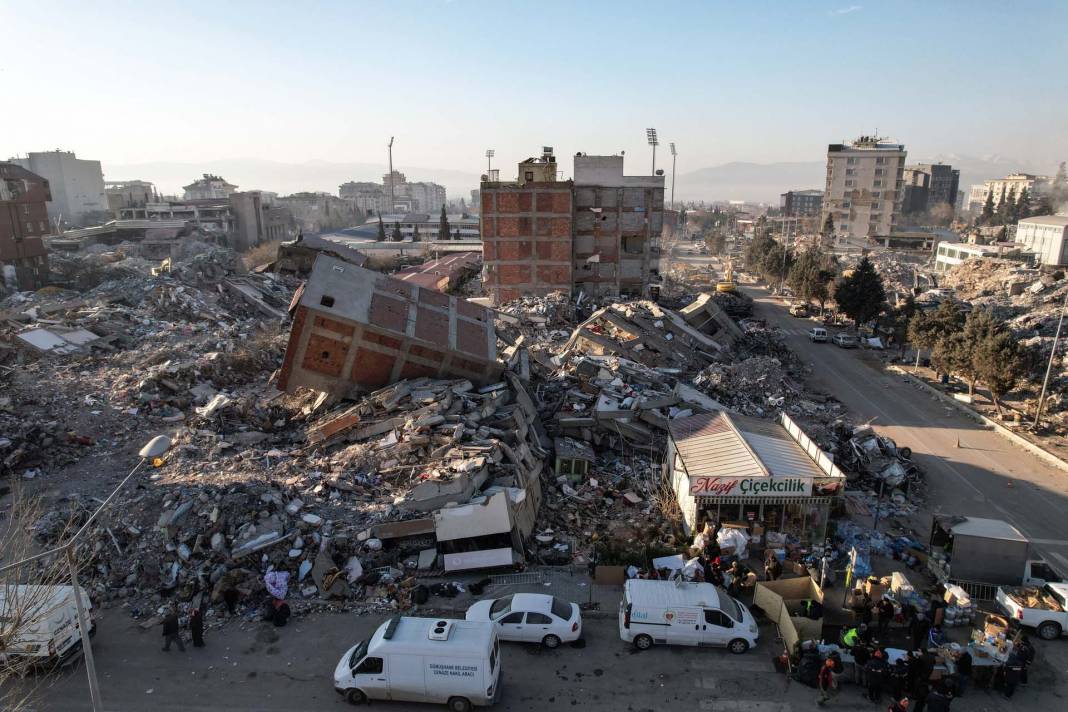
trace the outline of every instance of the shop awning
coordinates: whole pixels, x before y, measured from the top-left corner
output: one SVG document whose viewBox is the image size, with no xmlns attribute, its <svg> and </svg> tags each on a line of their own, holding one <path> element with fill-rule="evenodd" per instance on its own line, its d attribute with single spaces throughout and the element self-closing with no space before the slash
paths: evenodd
<svg viewBox="0 0 1068 712">
<path fill-rule="evenodd" d="M 830 503 L 832 498 L 828 497 L 754 497 L 737 496 L 717 497 L 705 497 L 697 496 L 696 500 L 698 505 L 711 503 L 720 504 L 747 504 L 751 503 L 776 504 L 817 504 Z"/>
</svg>

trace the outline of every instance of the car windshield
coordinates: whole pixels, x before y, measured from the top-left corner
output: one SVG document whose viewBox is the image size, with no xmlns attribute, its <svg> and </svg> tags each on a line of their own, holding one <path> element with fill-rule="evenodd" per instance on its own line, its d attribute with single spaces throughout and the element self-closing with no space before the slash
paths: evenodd
<svg viewBox="0 0 1068 712">
<path fill-rule="evenodd" d="M 552 599 L 551 612 L 557 617 L 565 621 L 570 620 L 572 613 L 572 605 L 568 602 L 567 602 L 555 597 Z"/>
<path fill-rule="evenodd" d="M 493 618 L 506 614 L 511 611 L 512 596 L 505 596 L 494 601 L 490 609 L 490 616 Z"/>
<path fill-rule="evenodd" d="M 353 651 L 349 659 L 348 664 L 350 670 L 353 670 L 361 659 L 363 658 L 367 651 L 367 641 L 360 641 Z"/>
<path fill-rule="evenodd" d="M 721 610 L 731 618 L 737 622 L 742 622 L 742 616 L 740 608 L 737 602 L 721 587 L 717 587 L 717 591 L 719 595 L 719 606 Z"/>
</svg>

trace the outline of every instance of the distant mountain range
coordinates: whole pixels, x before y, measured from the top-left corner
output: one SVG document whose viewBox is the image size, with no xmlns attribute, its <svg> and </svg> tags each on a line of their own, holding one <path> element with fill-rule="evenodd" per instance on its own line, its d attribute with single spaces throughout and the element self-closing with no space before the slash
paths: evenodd
<svg viewBox="0 0 1068 712">
<path fill-rule="evenodd" d="M 318 160 L 294 163 L 258 159 L 238 158 L 195 163 L 185 162 L 150 162 L 135 164 L 104 164 L 105 179 L 110 180 L 142 179 L 154 182 L 165 194 L 181 194 L 181 188 L 206 172 L 220 175 L 243 190 L 259 189 L 277 192 L 284 195 L 300 191 L 323 191 L 336 194 L 340 184 L 351 180 L 380 182 L 387 169 L 386 165 L 370 163 L 341 163 Z M 676 185 L 676 200 L 739 200 L 777 204 L 781 193 L 794 189 L 823 189 L 826 162 L 818 161 L 769 163 L 731 162 L 678 174 Z M 1053 175 L 1057 164 L 1039 165 L 995 155 L 980 157 L 946 154 L 932 158 L 909 159 L 909 164 L 939 162 L 948 163 L 961 170 L 961 190 L 967 191 L 970 185 L 1018 171 Z M 470 190 L 478 186 L 480 174 L 458 170 L 396 165 L 395 169 L 404 173 L 409 181 L 430 181 L 445 185 L 449 199 L 463 198 L 470 201 Z"/>
</svg>

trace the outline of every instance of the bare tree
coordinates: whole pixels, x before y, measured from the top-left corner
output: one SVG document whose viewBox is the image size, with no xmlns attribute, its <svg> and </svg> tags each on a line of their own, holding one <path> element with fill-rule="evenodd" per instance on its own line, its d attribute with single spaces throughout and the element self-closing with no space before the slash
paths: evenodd
<svg viewBox="0 0 1068 712">
<path fill-rule="evenodd" d="M 8 569 L 0 574 L 0 701 L 0 709 L 16 712 L 36 707 L 40 692 L 49 681 L 46 674 L 55 661 L 30 654 L 39 641 L 32 629 L 59 608 L 70 605 L 64 597 L 56 596 L 53 587 L 70 585 L 70 569 L 67 558 L 60 553 Z M 87 515 L 87 511 L 75 508 L 65 511 L 54 510 L 46 513 L 39 497 L 31 496 L 16 484 L 13 489 L 7 509 L 0 513 L 0 552 L 4 562 L 16 562 L 40 553 L 40 545 L 68 540 Z M 81 571 L 90 557 L 74 557 Z M 71 634 L 78 637 L 77 621 L 71 617 Z"/>
</svg>

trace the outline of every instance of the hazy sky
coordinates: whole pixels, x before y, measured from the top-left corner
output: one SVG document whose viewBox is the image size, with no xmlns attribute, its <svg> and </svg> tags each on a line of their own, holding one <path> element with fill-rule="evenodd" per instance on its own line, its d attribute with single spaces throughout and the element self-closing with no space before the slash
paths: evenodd
<svg viewBox="0 0 1068 712">
<path fill-rule="evenodd" d="M 0 157 L 60 147 L 113 164 L 248 157 L 289 161 L 384 162 L 388 136 L 396 134 L 395 161 L 402 164 L 481 171 L 486 147 L 496 149 L 495 165 L 514 173 L 514 162 L 552 144 L 558 156 L 621 151 L 647 164 L 646 126 L 658 127 L 662 143 L 677 142 L 680 171 L 736 160 L 764 162 L 822 160 L 826 144 L 874 130 L 907 144 L 911 156 L 1000 154 L 1032 162 L 1068 158 L 1068 3 L 1057 1 L 887 2 L 696 2 L 401 0 L 374 2 L 147 2 L 0 1 L 0 104 L 4 104 Z"/>
</svg>

